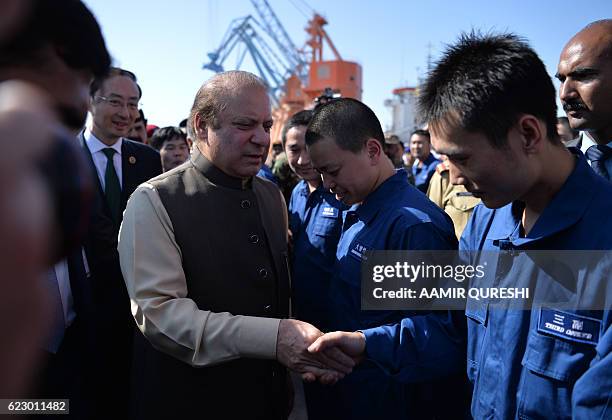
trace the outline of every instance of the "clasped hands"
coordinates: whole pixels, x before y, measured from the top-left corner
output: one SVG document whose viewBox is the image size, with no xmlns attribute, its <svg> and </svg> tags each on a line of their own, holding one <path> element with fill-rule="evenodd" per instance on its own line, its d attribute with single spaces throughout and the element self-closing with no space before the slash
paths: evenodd
<svg viewBox="0 0 612 420">
<path fill-rule="evenodd" d="M 333 384 L 351 372 L 354 366 L 361 361 L 365 352 L 365 338 L 361 332 L 336 332 L 324 334 L 311 324 L 297 320 L 289 319 L 283 319 L 280 323 L 277 344 L 277 360 L 289 369 L 301 374 L 303 380 L 309 382 L 318 381 L 324 384 Z"/>
</svg>

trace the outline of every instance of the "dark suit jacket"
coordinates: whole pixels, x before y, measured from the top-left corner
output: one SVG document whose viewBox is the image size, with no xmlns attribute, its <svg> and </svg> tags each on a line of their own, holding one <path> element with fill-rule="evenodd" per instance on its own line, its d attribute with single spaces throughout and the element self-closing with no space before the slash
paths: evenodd
<svg viewBox="0 0 612 420">
<path fill-rule="evenodd" d="M 117 242 L 119 225 L 113 223 L 103 190 L 98 177 L 93 159 L 85 141 L 84 134 L 80 133 L 78 138 L 90 166 L 96 187 L 89 229 L 85 242 L 85 249 L 91 273 L 94 316 L 93 320 L 96 337 L 96 351 L 95 360 L 98 380 L 96 394 L 102 398 L 115 400 L 116 410 L 111 409 L 112 403 L 102 404 L 110 409 L 109 415 L 127 410 L 127 403 L 132 352 L 132 342 L 135 324 L 130 311 L 130 302 L 120 269 Z M 160 154 L 147 145 L 129 140 L 122 139 L 122 189 L 121 212 L 125 209 L 128 199 L 138 185 L 162 173 Z M 100 413 L 100 418 L 104 417 L 105 413 Z"/>
<path fill-rule="evenodd" d="M 85 248 L 93 280 L 93 296 L 96 309 L 103 312 L 96 315 L 103 318 L 102 325 L 112 329 L 125 318 L 119 316 L 111 305 L 124 306 L 129 311 L 129 300 L 120 269 L 117 248 L 117 241 L 119 226 L 113 223 L 103 190 L 98 177 L 93 159 L 85 141 L 83 133 L 79 133 L 79 140 L 86 154 L 86 159 L 89 163 L 96 186 L 92 215 L 89 230 L 85 244 Z M 138 185 L 162 173 L 161 162 L 159 153 L 149 146 L 129 140 L 122 139 L 122 184 L 121 213 L 125 208 L 129 197 Z"/>
<path fill-rule="evenodd" d="M 128 199 L 138 185 L 162 173 L 161 161 L 159 153 L 154 149 L 147 145 L 127 139 L 122 139 L 122 185 L 121 212 L 125 209 Z M 86 151 L 86 157 L 91 166 L 92 172 L 97 185 L 97 191 L 102 199 L 102 206 L 105 214 L 110 218 L 110 212 L 104 198 L 104 192 L 100 183 L 92 156 L 86 144 L 83 131 L 78 136 L 82 148 Z M 115 226 L 118 232 L 119 226 Z"/>
</svg>

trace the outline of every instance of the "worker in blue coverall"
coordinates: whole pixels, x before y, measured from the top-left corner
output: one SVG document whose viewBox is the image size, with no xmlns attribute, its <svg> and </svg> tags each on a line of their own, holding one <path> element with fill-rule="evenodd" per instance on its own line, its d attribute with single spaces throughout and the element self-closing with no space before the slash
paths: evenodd
<svg viewBox="0 0 612 420">
<path fill-rule="evenodd" d="M 300 181 L 293 190 L 289 205 L 289 225 L 292 235 L 292 302 L 293 314 L 296 318 L 310 323 L 322 330 L 327 329 L 328 311 L 327 297 L 335 261 L 336 251 L 341 232 L 343 212 L 348 207 L 336 199 L 330 191 L 324 188 L 320 174 L 313 167 L 305 143 L 306 128 L 313 114 L 313 110 L 303 110 L 290 117 L 282 131 L 282 140 L 290 169 L 300 177 Z"/>
<path fill-rule="evenodd" d="M 341 202 L 352 206 L 345 214 L 329 295 L 329 329 L 363 329 L 396 322 L 415 313 L 395 310 L 373 311 L 361 310 L 360 275 L 361 264 L 369 250 L 454 250 L 457 245 L 452 220 L 424 195 L 406 182 L 407 173 L 402 169 L 396 171 L 384 151 L 384 135 L 379 121 L 371 109 L 355 99 L 343 98 L 334 100 L 316 110 L 306 132 L 306 142 L 314 166 L 322 175 L 324 188 L 332 191 Z M 328 390 L 334 401 L 328 408 L 329 418 L 344 419 L 366 419 L 455 418 L 460 410 L 468 411 L 467 381 L 461 371 L 465 361 L 458 359 L 455 373 L 426 384 L 403 384 L 389 377 L 375 363 L 365 362 L 351 375 Z M 439 394 L 444 394 L 444 404 L 434 405 L 434 400 L 439 398 Z"/>
<path fill-rule="evenodd" d="M 464 35 L 446 51 L 425 84 L 420 97 L 420 109 L 429 122 L 434 148 L 449 157 L 451 182 L 463 185 L 484 203 L 476 208 L 460 242 L 460 249 L 493 251 L 504 250 L 612 250 L 612 185 L 594 173 L 579 150 L 567 150 L 559 140 L 555 130 L 556 116 L 555 89 L 543 63 L 525 41 L 511 34 L 483 35 L 473 33 Z M 400 323 L 349 333 L 335 332 L 323 336 L 308 349 L 314 352 L 337 346 L 356 357 L 364 357 L 398 380 L 409 382 L 419 381 L 451 370 L 467 344 L 468 376 L 473 385 L 471 412 L 474 418 L 576 418 L 603 419 L 612 417 L 612 349 L 610 281 L 609 275 L 591 276 L 585 286 L 565 290 L 569 302 L 581 302 L 575 307 L 543 307 L 534 300 L 532 310 L 496 309 L 485 300 L 468 299 L 463 324 L 451 316 L 438 313 L 403 319 Z M 583 301 L 595 291 L 604 304 L 596 308 Z M 534 282 L 538 287 L 545 276 L 540 272 Z M 467 325 L 467 342 L 462 341 L 466 321 Z"/>
<path fill-rule="evenodd" d="M 414 163 L 411 169 L 415 181 L 414 185 L 423 193 L 427 193 L 428 187 L 431 179 L 437 167 L 441 162 L 431 153 L 430 134 L 427 130 L 421 129 L 417 129 L 410 135 L 410 153 L 415 159 Z"/>
<path fill-rule="evenodd" d="M 336 251 L 341 232 L 343 211 L 349 208 L 337 200 L 329 190 L 323 188 L 321 176 L 313 167 L 305 143 L 306 128 L 313 114 L 313 110 L 303 110 L 290 117 L 283 128 L 281 136 L 289 166 L 301 179 L 292 192 L 289 204 L 289 224 L 292 241 L 291 266 L 292 282 L 292 301 L 293 317 L 311 323 L 323 331 L 327 328 L 329 318 L 328 311 L 330 307 L 328 302 L 329 288 L 335 263 Z M 317 383 L 305 383 L 304 388 L 309 420 L 325 419 L 327 415 L 327 408 L 332 401 L 326 387 Z"/>
</svg>

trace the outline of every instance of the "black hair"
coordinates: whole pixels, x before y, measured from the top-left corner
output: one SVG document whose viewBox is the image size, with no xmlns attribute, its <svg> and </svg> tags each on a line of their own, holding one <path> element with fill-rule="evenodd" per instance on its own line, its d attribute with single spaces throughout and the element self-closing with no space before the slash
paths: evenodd
<svg viewBox="0 0 612 420">
<path fill-rule="evenodd" d="M 46 46 L 52 46 L 64 62 L 71 68 L 89 70 L 96 77 L 106 73 L 111 63 L 111 59 L 99 26 L 95 18 L 88 8 L 79 0 L 32 0 L 30 7 L 19 31 L 0 46 L 0 68 L 11 67 L 16 65 L 35 66 L 40 66 L 40 53 Z"/>
<path fill-rule="evenodd" d="M 288 131 L 292 128 L 296 127 L 303 126 L 307 127 L 311 120 L 313 115 L 313 110 L 302 110 L 291 116 L 284 126 L 281 133 L 281 139 L 283 147 L 284 148 L 286 141 L 286 135 Z"/>
<path fill-rule="evenodd" d="M 367 140 L 373 138 L 379 141 L 381 146 L 385 144 L 383 131 L 379 121 L 374 112 L 360 101 L 350 98 L 340 98 L 331 100 L 316 110 L 306 132 L 306 144 L 310 146 L 323 138 L 333 139 L 341 149 L 356 153 L 362 150 Z"/>
<path fill-rule="evenodd" d="M 179 128 L 186 128 L 188 119 L 186 117 L 185 119 L 181 120 L 179 124 Z"/>
<path fill-rule="evenodd" d="M 157 129 L 149 140 L 149 145 L 159 151 L 163 146 L 165 142 L 173 139 L 178 137 L 183 140 L 187 144 L 186 136 L 180 128 L 173 126 L 169 126 Z"/>
<path fill-rule="evenodd" d="M 110 67 L 106 72 L 102 74 L 95 77 L 92 81 L 90 85 L 90 96 L 93 98 L 95 95 L 101 88 L 104 82 L 109 79 L 116 76 L 123 76 L 127 77 L 133 81 L 136 85 L 138 90 L 138 96 L 140 99 L 142 95 L 142 91 L 137 81 L 137 76 L 132 72 L 121 68 L 115 67 Z"/>
<path fill-rule="evenodd" d="M 421 129 L 417 129 L 413 131 L 410 136 L 411 137 L 414 135 L 418 135 L 426 137 L 429 139 L 430 139 L 430 134 L 428 130 Z"/>
<path fill-rule="evenodd" d="M 145 115 L 142 109 L 139 109 L 139 118 L 135 121 L 143 121 L 143 122 L 146 127 L 147 122 L 147 118 L 146 120 Z"/>
<path fill-rule="evenodd" d="M 459 127 L 467 131 L 484 133 L 491 143 L 497 147 L 504 147 L 507 143 L 507 136 L 510 129 L 517 121 L 521 114 L 530 114 L 544 121 L 547 129 L 547 137 L 554 143 L 559 143 L 556 127 L 556 91 L 542 61 L 524 39 L 512 33 L 494 34 L 483 34 L 473 31 L 461 35 L 457 43 L 447 47 L 440 60 L 428 76 L 419 96 L 419 110 L 433 131 L 442 130 L 450 125 Z"/>
</svg>

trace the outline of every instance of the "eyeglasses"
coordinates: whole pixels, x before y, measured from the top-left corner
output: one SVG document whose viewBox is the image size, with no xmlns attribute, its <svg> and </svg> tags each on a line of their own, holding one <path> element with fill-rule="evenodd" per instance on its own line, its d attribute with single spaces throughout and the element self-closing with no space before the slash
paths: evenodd
<svg viewBox="0 0 612 420">
<path fill-rule="evenodd" d="M 122 108 L 126 106 L 130 110 L 137 111 L 142 105 L 142 103 L 131 101 L 125 102 L 119 99 L 113 98 L 109 98 L 102 96 L 97 95 L 95 98 L 104 102 L 108 103 L 111 107 L 116 108 Z"/>
</svg>

